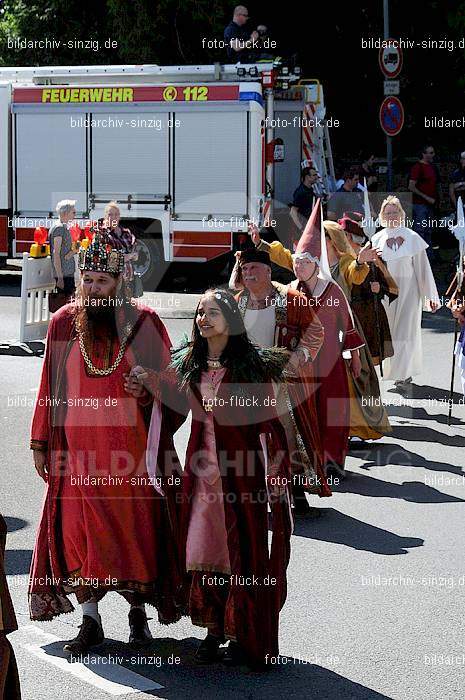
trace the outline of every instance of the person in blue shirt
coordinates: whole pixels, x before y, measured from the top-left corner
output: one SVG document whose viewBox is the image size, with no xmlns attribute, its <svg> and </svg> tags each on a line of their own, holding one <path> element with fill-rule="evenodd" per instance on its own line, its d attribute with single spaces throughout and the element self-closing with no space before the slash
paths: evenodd
<svg viewBox="0 0 465 700">
<path fill-rule="evenodd" d="M 301 177 L 301 182 L 294 192 L 293 196 L 293 200 L 290 211 L 290 215 L 292 219 L 299 231 L 303 231 L 312 210 L 314 197 L 318 196 L 315 190 L 315 186 L 319 179 L 318 173 L 316 169 L 312 167 L 307 167 L 302 170 Z"/>
<path fill-rule="evenodd" d="M 228 60 L 232 63 L 247 63 L 251 61 L 253 49 L 257 49 L 261 46 L 258 41 L 259 35 L 256 30 L 251 32 L 246 26 L 249 16 L 247 8 L 243 6 L 237 6 L 234 10 L 233 20 L 227 26 L 224 31 L 224 39 L 227 45 L 227 52 Z"/>
</svg>

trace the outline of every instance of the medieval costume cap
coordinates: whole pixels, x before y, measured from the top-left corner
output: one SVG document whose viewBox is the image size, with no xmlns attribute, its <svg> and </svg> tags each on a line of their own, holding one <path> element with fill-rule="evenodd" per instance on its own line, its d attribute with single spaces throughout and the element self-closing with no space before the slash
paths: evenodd
<svg viewBox="0 0 465 700">
<path fill-rule="evenodd" d="M 79 253 L 79 260 L 78 264 L 80 271 L 87 271 L 108 273 L 114 277 L 118 277 L 122 273 L 124 266 L 124 253 L 113 247 L 107 236 L 97 230 L 92 241 L 86 249 L 81 247 Z"/>
<path fill-rule="evenodd" d="M 344 230 L 339 223 L 331 220 L 325 220 L 323 224 L 325 232 L 329 237 L 334 247 L 340 255 L 349 254 L 355 258 L 355 252 L 346 236 Z"/>
<path fill-rule="evenodd" d="M 351 217 L 348 213 L 344 213 L 343 217 L 338 220 L 338 224 L 342 227 L 343 230 L 352 235 L 358 236 L 363 239 L 368 239 L 363 229 L 362 224 L 363 218 L 358 212 L 353 212 Z"/>
<path fill-rule="evenodd" d="M 256 248 L 244 249 L 246 250 L 241 251 L 240 262 L 241 265 L 254 262 L 262 263 L 271 267 L 271 263 L 269 253 L 263 250 L 257 250 Z"/>
</svg>

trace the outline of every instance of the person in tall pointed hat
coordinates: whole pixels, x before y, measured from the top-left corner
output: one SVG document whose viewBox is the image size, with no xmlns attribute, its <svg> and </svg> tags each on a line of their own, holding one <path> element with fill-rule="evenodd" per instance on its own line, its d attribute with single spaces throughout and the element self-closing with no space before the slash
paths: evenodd
<svg viewBox="0 0 465 700">
<path fill-rule="evenodd" d="M 309 506 L 305 492 L 316 493 L 321 496 L 328 496 L 332 494 L 324 475 L 322 447 L 317 416 L 313 377 L 313 363 L 322 346 L 324 334 L 322 326 L 315 313 L 301 293 L 277 282 L 272 282 L 270 257 L 268 252 L 249 248 L 240 253 L 240 270 L 244 288 L 236 297 L 248 336 L 259 347 L 280 347 L 289 351 L 288 382 L 278 386 L 276 398 L 278 414 L 287 434 L 293 474 L 293 516 L 304 516 L 321 515 L 320 511 Z"/>
<path fill-rule="evenodd" d="M 293 269 L 297 279 L 291 283 L 291 287 L 303 293 L 316 313 L 325 330 L 325 334 L 323 346 L 314 363 L 317 409 L 324 450 L 324 465 L 326 473 L 343 475 L 348 446 L 350 422 L 350 406 L 349 377 L 358 377 L 360 370 L 359 350 L 364 344 L 355 327 L 349 305 L 342 290 L 332 277 L 328 259 L 325 233 L 321 218 L 321 203 L 318 199 L 292 257 Z M 348 373 L 346 363 L 350 366 Z"/>
<path fill-rule="evenodd" d="M 362 440 L 379 438 L 392 431 L 387 414 L 380 397 L 379 382 L 360 322 L 351 308 L 354 326 L 363 343 L 359 351 L 361 367 L 360 372 L 349 372 L 350 412 L 350 437 Z M 364 282 L 369 272 L 368 263 L 378 257 L 377 251 L 365 245 L 356 255 L 342 227 L 336 221 L 321 221 L 319 227 L 321 238 L 324 242 L 322 249 L 322 260 L 324 261 L 325 277 L 329 274 L 343 291 L 350 306 L 352 286 Z M 251 227 L 252 240 L 259 250 L 266 250 L 270 255 L 271 260 L 277 264 L 290 269 L 294 268 L 293 254 L 277 240 L 269 244 L 262 241 L 256 227 Z M 317 217 L 315 211 L 315 216 L 309 219 L 308 225 L 313 227 Z M 317 201 L 317 206 L 321 216 L 320 205 Z"/>
<path fill-rule="evenodd" d="M 166 474 L 165 455 L 175 464 L 172 434 L 162 423 L 161 411 L 156 398 L 156 377 L 170 362 L 170 338 L 156 312 L 127 298 L 122 278 L 124 256 L 98 231 L 87 249 L 81 249 L 79 258 L 80 278 L 74 301 L 62 307 L 52 318 L 48 331 L 45 358 L 31 429 L 31 444 L 36 472 L 45 481 L 45 500 L 36 540 L 30 576 L 29 601 L 31 620 L 48 620 L 74 609 L 69 595 L 74 594 L 82 609 L 82 624 L 76 637 L 64 645 L 65 652 L 78 657 L 105 639 L 97 602 L 109 591 L 118 591 L 129 603 L 130 643 L 144 647 L 152 641 L 144 604 L 155 606 L 161 623 L 177 621 L 181 616 L 176 595 L 182 583 L 178 546 L 176 492 L 164 483 Z M 149 425 L 152 431 L 151 452 L 146 454 Z"/>
<path fill-rule="evenodd" d="M 384 359 L 393 356 L 394 352 L 389 324 L 385 309 L 381 302 L 385 300 L 388 305 L 397 298 L 398 292 L 397 284 L 378 254 L 369 264 L 370 272 L 361 284 L 353 284 L 351 291 L 351 306 L 361 324 L 374 365 L 382 365 Z M 357 220 L 355 214 L 351 217 L 345 213 L 343 218 L 337 221 L 346 234 L 356 254 L 358 254 L 367 243 L 371 247 L 369 240 L 362 227 L 362 216 Z"/>
</svg>

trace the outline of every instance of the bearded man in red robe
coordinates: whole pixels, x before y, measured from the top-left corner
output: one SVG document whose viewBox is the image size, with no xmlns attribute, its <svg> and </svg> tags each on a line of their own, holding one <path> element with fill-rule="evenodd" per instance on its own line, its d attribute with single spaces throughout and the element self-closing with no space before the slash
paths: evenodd
<svg viewBox="0 0 465 700">
<path fill-rule="evenodd" d="M 32 620 L 47 620 L 74 609 L 68 595 L 73 592 L 82 607 L 83 619 L 78 636 L 64 646 L 64 650 L 78 656 L 104 640 L 104 634 L 97 603 L 108 591 L 118 591 L 129 603 L 130 644 L 146 647 L 151 641 L 144 604 L 156 606 L 160 623 L 176 622 L 181 616 L 177 595 L 183 583 L 179 567 L 176 501 L 180 472 L 170 432 L 162 426 L 161 412 L 151 390 L 147 390 L 170 361 L 170 340 L 164 325 L 154 311 L 128 298 L 122 275 L 124 259 L 107 238 L 97 232 L 89 248 L 81 249 L 79 259 L 81 277 L 74 300 L 59 310 L 51 319 L 41 381 L 32 424 L 31 444 L 36 470 L 48 485 L 33 558 L 29 592 L 30 614 Z M 152 438 L 149 456 L 146 437 L 152 416 Z"/>
</svg>

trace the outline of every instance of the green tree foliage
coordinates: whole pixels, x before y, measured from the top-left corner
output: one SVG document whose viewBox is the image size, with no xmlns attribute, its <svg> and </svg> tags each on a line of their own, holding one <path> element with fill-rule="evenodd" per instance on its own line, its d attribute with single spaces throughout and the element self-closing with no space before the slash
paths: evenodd
<svg viewBox="0 0 465 700">
<path fill-rule="evenodd" d="M 7 0 L 0 11 L 0 65 L 68 65 L 142 63 L 176 64 L 194 62 L 203 63 L 224 58 L 224 52 L 202 49 L 202 38 L 222 37 L 223 30 L 232 6 L 224 0 L 129 0 L 47 0 L 28 3 L 23 0 Z M 21 49 L 8 47 L 8 39 L 44 40 L 46 38 L 62 42 L 58 49 L 39 47 Z M 106 48 L 104 42 L 109 39 L 117 42 L 116 48 Z M 77 43 L 93 40 L 92 48 L 86 48 Z M 71 42 L 70 47 L 65 46 L 65 42 Z"/>
</svg>

